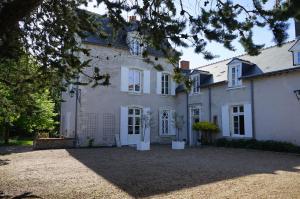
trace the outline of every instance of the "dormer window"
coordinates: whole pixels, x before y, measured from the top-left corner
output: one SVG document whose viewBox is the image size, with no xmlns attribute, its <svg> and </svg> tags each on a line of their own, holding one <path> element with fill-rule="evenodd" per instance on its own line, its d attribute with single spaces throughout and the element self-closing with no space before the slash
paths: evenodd
<svg viewBox="0 0 300 199">
<path fill-rule="evenodd" d="M 142 54 L 144 50 L 144 45 L 139 41 L 141 40 L 136 39 L 132 39 L 129 44 L 130 46 L 130 52 L 132 55 L 136 55 L 138 56 L 142 55 Z"/>
<path fill-rule="evenodd" d="M 296 52 L 297 54 L 297 58 L 296 65 L 300 65 L 300 52 Z"/>
<path fill-rule="evenodd" d="M 228 72 L 228 86 L 231 87 L 237 87 L 242 85 L 242 81 L 240 80 L 241 74 L 241 64 L 239 63 L 237 64 L 233 64 L 228 66 L 229 71 Z"/>
<path fill-rule="evenodd" d="M 192 80 L 192 94 L 199 94 L 200 92 L 200 75 L 198 74 L 194 75 L 193 74 L 191 78 Z"/>
</svg>

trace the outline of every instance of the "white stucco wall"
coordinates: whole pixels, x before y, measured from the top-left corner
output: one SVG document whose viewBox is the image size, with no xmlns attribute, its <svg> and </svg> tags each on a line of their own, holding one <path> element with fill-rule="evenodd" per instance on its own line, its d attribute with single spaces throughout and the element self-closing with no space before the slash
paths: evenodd
<svg viewBox="0 0 300 199">
<path fill-rule="evenodd" d="M 300 90 L 300 72 L 292 72 L 290 73 L 285 73 L 280 75 L 260 78 L 254 80 L 254 102 L 255 106 L 254 111 L 255 128 L 256 138 L 259 140 L 270 140 L 283 141 L 290 142 L 295 144 L 300 145 L 300 101 L 298 101 L 294 93 L 294 90 Z"/>
</svg>

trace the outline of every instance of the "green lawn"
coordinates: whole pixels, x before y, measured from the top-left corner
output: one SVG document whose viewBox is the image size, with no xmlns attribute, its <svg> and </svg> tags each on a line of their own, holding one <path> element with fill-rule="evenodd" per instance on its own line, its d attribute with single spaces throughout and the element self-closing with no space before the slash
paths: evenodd
<svg viewBox="0 0 300 199">
<path fill-rule="evenodd" d="M 15 137 L 17 138 L 10 138 L 9 140 L 9 144 L 7 145 L 12 146 L 32 146 L 33 144 L 33 140 L 30 138 L 21 138 Z M 5 140 L 0 139 L 0 146 L 5 146 L 4 141 Z"/>
</svg>

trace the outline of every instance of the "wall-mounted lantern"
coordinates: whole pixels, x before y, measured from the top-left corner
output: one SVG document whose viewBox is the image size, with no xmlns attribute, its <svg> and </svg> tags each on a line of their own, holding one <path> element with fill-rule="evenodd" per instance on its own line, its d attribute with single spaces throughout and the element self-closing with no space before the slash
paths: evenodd
<svg viewBox="0 0 300 199">
<path fill-rule="evenodd" d="M 300 90 L 294 90 L 294 92 L 299 102 L 300 98 Z"/>
</svg>

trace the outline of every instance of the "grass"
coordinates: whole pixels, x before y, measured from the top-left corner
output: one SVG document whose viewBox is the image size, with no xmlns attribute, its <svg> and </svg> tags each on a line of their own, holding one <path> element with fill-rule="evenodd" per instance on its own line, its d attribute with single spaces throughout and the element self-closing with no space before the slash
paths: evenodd
<svg viewBox="0 0 300 199">
<path fill-rule="evenodd" d="M 9 140 L 9 144 L 7 145 L 4 143 L 4 140 L 0 140 L 0 146 L 31 146 L 33 145 L 33 140 L 30 138 L 25 138 L 13 137 L 15 138 L 10 138 Z"/>
</svg>

